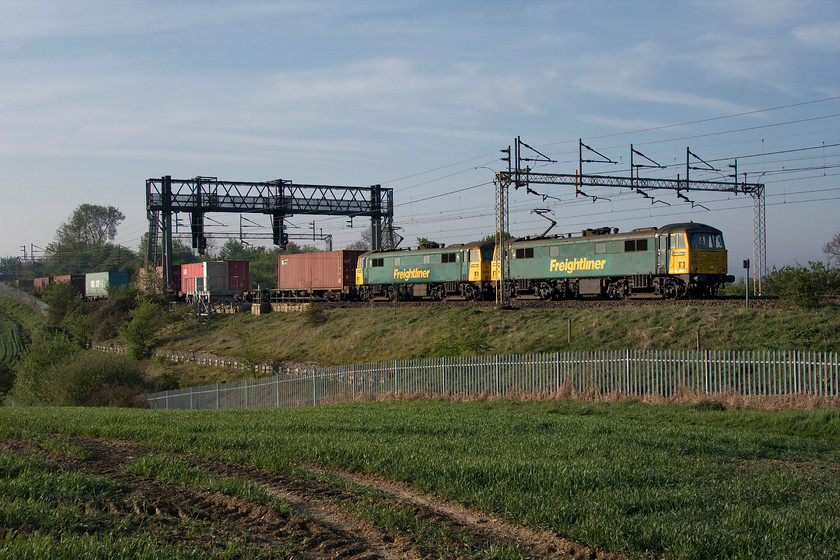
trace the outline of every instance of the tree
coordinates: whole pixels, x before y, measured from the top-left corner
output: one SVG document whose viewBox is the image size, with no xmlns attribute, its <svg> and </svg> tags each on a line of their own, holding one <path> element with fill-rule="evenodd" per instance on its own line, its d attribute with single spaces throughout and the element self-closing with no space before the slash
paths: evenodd
<svg viewBox="0 0 840 560">
<path fill-rule="evenodd" d="M 481 239 L 481 241 L 484 241 L 495 242 L 496 238 L 496 235 L 497 234 L 493 233 L 488 235 Z M 502 232 L 502 240 L 505 240 L 512 239 L 512 236 L 507 232 Z"/>
<path fill-rule="evenodd" d="M 365 228 L 363 231 L 359 240 L 353 242 L 346 246 L 346 250 L 370 251 L 372 246 L 372 232 L 371 228 Z"/>
<path fill-rule="evenodd" d="M 253 250 L 249 249 L 244 243 L 236 239 L 231 238 L 226 241 L 219 253 L 219 258 L 222 260 L 251 260 Z"/>
<path fill-rule="evenodd" d="M 428 248 L 439 248 L 444 246 L 444 245 L 424 237 L 417 237 L 418 246 Z"/>
<path fill-rule="evenodd" d="M 116 236 L 118 226 L 125 218 L 124 214 L 114 206 L 104 206 L 88 204 L 80 204 L 75 210 L 69 220 L 61 225 L 56 232 L 56 243 L 63 244 L 101 245 L 107 241 L 113 241 Z"/>
<path fill-rule="evenodd" d="M 147 300 L 141 302 L 138 307 L 130 312 L 131 320 L 119 327 L 119 334 L 128 344 L 128 350 L 131 357 L 138 360 L 144 358 L 154 343 L 158 332 L 165 320 L 164 310 L 158 305 Z"/>
<path fill-rule="evenodd" d="M 833 261 L 835 265 L 840 266 L 840 232 L 836 233 L 831 241 L 824 246 L 823 251 L 828 256 L 829 264 Z"/>
</svg>

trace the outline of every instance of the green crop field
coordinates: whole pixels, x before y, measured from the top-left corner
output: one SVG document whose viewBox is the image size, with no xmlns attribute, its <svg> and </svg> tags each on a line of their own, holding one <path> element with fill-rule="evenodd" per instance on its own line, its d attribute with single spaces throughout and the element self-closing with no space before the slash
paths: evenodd
<svg viewBox="0 0 840 560">
<path fill-rule="evenodd" d="M 0 364 L 10 364 L 14 362 L 25 347 L 28 336 L 41 324 L 44 317 L 25 305 L 15 300 L 0 297 Z"/>
<path fill-rule="evenodd" d="M 132 452 L 123 469 L 183 485 L 206 479 L 198 464 L 208 460 L 259 467 L 271 472 L 316 479 L 312 469 L 339 469 L 329 472 L 374 474 L 505 519 L 509 524 L 543 530 L 583 545 L 639 558 L 840 558 L 840 410 L 769 412 L 672 405 L 492 402 L 450 403 L 423 401 L 341 405 L 315 408 L 260 411 L 161 411 L 120 409 L 0 408 L 0 435 L 6 441 L 39 442 L 52 433 L 138 442 L 151 454 L 144 460 Z M 68 522 L 67 527 L 41 526 L 37 519 L 24 528 L 9 527 L 8 506 L 16 498 L 5 489 L 1 496 L 6 545 L 22 550 L 33 543 L 81 533 Z M 465 538 L 458 537 L 453 554 L 429 544 L 414 544 L 428 557 L 529 557 L 500 552 L 485 556 Z M 376 520 L 376 527 L 402 506 L 376 511 L 357 505 L 346 513 Z M 417 536 L 417 526 L 405 528 L 395 521 L 389 530 Z M 373 497 L 346 501 L 374 503 Z M 222 487 L 240 488 L 228 481 Z"/>
<path fill-rule="evenodd" d="M 4 316 L 0 315 L 0 363 L 11 364 L 24 349 L 24 343 L 19 326 L 12 320 Z"/>
</svg>

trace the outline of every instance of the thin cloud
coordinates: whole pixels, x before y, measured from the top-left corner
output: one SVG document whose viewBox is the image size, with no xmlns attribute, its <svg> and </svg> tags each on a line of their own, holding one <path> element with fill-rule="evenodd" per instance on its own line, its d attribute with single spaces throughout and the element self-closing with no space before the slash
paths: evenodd
<svg viewBox="0 0 840 560">
<path fill-rule="evenodd" d="M 753 26 L 771 26 L 787 22 L 807 12 L 807 6 L 813 3 L 802 0 L 717 0 L 713 2 L 703 0 L 695 3 L 697 7 L 704 12 L 719 12 L 722 19 L 734 18 L 735 23 Z"/>
<path fill-rule="evenodd" d="M 793 36 L 796 40 L 805 45 L 821 49 L 836 51 L 840 50 L 840 22 L 835 22 L 831 23 L 823 23 L 810 26 L 798 27 L 792 31 Z"/>
<path fill-rule="evenodd" d="M 601 115 L 594 115 L 589 114 L 585 115 L 580 115 L 581 120 L 593 124 L 619 130 L 626 130 L 630 131 L 655 129 L 666 125 L 667 123 L 658 122 L 640 119 L 626 119 L 609 117 Z"/>
</svg>

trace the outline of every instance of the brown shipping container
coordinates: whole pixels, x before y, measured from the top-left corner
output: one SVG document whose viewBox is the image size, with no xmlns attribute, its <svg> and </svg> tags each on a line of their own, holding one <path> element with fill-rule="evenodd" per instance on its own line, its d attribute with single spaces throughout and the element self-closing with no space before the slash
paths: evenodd
<svg viewBox="0 0 840 560">
<path fill-rule="evenodd" d="M 338 290 L 355 285 L 355 272 L 358 258 L 364 251 L 341 250 L 325 252 L 282 255 L 278 258 L 278 290 Z"/>
<path fill-rule="evenodd" d="M 51 277 L 39 277 L 34 279 L 33 287 L 36 292 L 40 292 L 49 285 L 51 281 Z"/>
<path fill-rule="evenodd" d="M 85 292 L 85 275 L 65 275 L 61 276 L 57 276 L 53 277 L 53 282 L 69 282 L 78 290 L 80 294 L 84 296 Z"/>
</svg>

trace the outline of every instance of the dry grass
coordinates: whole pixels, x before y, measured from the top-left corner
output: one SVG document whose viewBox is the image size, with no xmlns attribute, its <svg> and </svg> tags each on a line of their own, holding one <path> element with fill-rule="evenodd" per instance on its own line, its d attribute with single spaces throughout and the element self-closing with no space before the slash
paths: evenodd
<svg viewBox="0 0 840 560">
<path fill-rule="evenodd" d="M 458 402 L 510 401 L 519 402 L 551 402 L 572 401 L 586 403 L 611 403 L 634 402 L 652 405 L 672 404 L 700 406 L 712 410 L 738 410 L 747 408 L 775 412 L 793 410 L 817 410 L 833 408 L 840 408 L 840 397 L 796 395 L 746 395 L 733 391 L 718 393 L 709 393 L 680 386 L 675 395 L 668 398 L 658 394 L 638 395 L 626 395 L 618 391 L 602 394 L 594 386 L 581 391 L 574 388 L 570 382 L 566 382 L 556 391 L 546 391 L 528 392 L 517 390 L 512 390 L 503 395 L 491 394 L 486 391 L 473 395 L 419 392 L 407 393 L 403 392 L 372 395 L 358 394 L 351 398 L 335 398 L 323 404 L 335 404 L 373 402 L 436 400 L 446 402 Z"/>
</svg>

